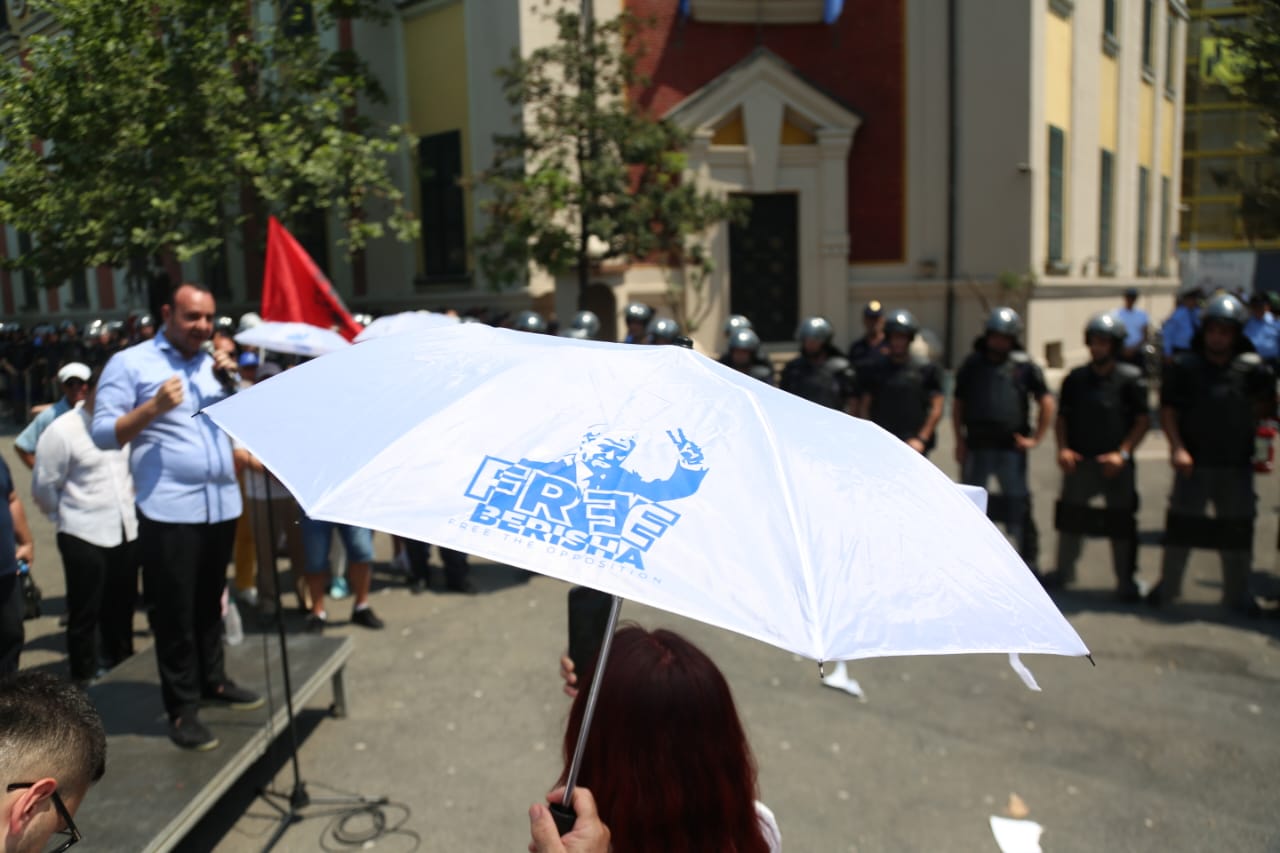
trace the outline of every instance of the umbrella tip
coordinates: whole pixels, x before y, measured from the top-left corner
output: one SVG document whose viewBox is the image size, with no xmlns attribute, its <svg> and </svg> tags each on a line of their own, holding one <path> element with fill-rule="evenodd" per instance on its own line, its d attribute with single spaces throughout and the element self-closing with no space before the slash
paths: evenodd
<svg viewBox="0 0 1280 853">
<path fill-rule="evenodd" d="M 1086 657 L 1090 664 L 1096 667 L 1096 663 L 1093 658 L 1091 654 L 1087 654 Z"/>
<path fill-rule="evenodd" d="M 820 660 L 818 662 L 819 677 L 821 681 L 825 676 L 825 662 Z"/>
</svg>

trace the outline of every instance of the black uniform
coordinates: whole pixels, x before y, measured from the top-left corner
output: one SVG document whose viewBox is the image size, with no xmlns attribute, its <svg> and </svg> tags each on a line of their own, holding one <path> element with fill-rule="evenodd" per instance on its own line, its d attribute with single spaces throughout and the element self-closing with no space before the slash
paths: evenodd
<svg viewBox="0 0 1280 853">
<path fill-rule="evenodd" d="M 1240 352 L 1224 365 L 1214 365 L 1203 356 L 1198 337 L 1191 352 L 1180 353 L 1165 372 L 1160 404 L 1174 409 L 1182 441 L 1195 463 L 1190 476 L 1175 476 L 1167 518 L 1162 575 L 1156 600 L 1175 599 L 1179 595 L 1190 547 L 1208 547 L 1220 551 L 1223 565 L 1223 599 L 1228 606 L 1244 610 L 1254 605 L 1248 585 L 1252 556 L 1253 522 L 1256 513 L 1252 460 L 1258 414 L 1274 408 L 1275 382 L 1273 373 L 1241 334 Z M 1206 510 L 1211 501 L 1215 515 L 1208 516 Z"/>
<path fill-rule="evenodd" d="M 848 360 L 829 344 L 826 349 L 826 360 L 818 364 L 802 354 L 786 364 L 782 372 L 780 384 L 781 389 L 827 407 L 844 410 L 848 399 L 855 394 L 855 373 Z"/>
<path fill-rule="evenodd" d="M 1110 539 L 1119 594 L 1126 599 L 1136 598 L 1137 590 L 1133 577 L 1136 567 L 1136 494 L 1134 465 L 1130 459 L 1119 474 L 1106 478 L 1097 457 L 1117 451 L 1140 417 L 1148 413 L 1148 388 L 1140 369 L 1128 363 L 1116 363 L 1111 370 L 1102 375 L 1090 365 L 1075 368 L 1064 380 L 1059 398 L 1059 416 L 1063 423 L 1066 446 L 1083 457 L 1072 474 L 1064 474 L 1061 495 L 1055 518 L 1059 532 L 1056 583 L 1072 582 L 1084 535 L 1098 535 Z M 1089 510 L 1089 500 L 1101 493 L 1107 510 Z"/>
<path fill-rule="evenodd" d="M 865 334 L 864 336 L 854 341 L 850 346 L 848 357 L 855 370 L 861 370 L 864 366 L 889 358 L 889 349 L 887 335 L 882 338 L 879 343 L 872 345 Z"/>
<path fill-rule="evenodd" d="M 909 358 L 902 363 L 889 358 L 874 360 L 858 371 L 860 395 L 871 395 L 870 420 L 905 441 L 918 436 L 929 414 L 934 398 L 943 394 L 940 370 L 931 362 Z M 936 433 L 929 438 L 925 451 L 930 450 L 936 442 Z"/>
<path fill-rule="evenodd" d="M 1000 490 L 990 496 L 987 514 L 994 520 L 1003 521 L 1023 560 L 1035 571 L 1038 558 L 1038 533 L 1032 514 L 1025 453 L 1017 448 L 1014 435 L 1031 436 L 1030 399 L 1038 401 L 1049 392 L 1041 370 L 1021 348 L 1015 348 L 1003 361 L 993 362 L 986 356 L 986 337 L 982 336 L 957 373 L 954 398 L 964 404 L 965 441 L 968 450 L 962 470 L 962 481 L 966 484 L 986 487 L 993 476 Z"/>
<path fill-rule="evenodd" d="M 744 368 L 739 368 L 733 361 L 731 353 L 727 352 L 719 358 L 720 363 L 726 366 L 740 371 L 770 385 L 774 385 L 774 374 L 773 365 L 767 356 L 757 353 L 753 354 L 751 362 Z"/>
</svg>

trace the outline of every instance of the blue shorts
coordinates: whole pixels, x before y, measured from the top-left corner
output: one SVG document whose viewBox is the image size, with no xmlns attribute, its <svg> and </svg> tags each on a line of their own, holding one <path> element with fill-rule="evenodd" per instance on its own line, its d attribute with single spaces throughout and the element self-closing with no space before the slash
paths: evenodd
<svg viewBox="0 0 1280 853">
<path fill-rule="evenodd" d="M 373 561 L 373 533 L 371 529 L 314 520 L 304 516 L 301 520 L 302 538 L 305 557 L 305 574 L 323 574 L 329 571 L 329 553 L 332 540 L 332 532 L 336 531 L 343 544 L 348 564 L 369 563 Z"/>
</svg>

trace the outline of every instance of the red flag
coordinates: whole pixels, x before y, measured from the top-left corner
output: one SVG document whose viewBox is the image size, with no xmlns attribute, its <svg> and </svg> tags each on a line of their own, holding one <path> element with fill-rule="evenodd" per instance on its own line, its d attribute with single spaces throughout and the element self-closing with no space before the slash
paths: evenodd
<svg viewBox="0 0 1280 853">
<path fill-rule="evenodd" d="M 351 315 L 324 274 L 294 237 L 272 216 L 269 220 L 261 315 L 267 321 L 302 322 L 324 328 L 334 328 L 350 342 L 363 328 Z"/>
</svg>

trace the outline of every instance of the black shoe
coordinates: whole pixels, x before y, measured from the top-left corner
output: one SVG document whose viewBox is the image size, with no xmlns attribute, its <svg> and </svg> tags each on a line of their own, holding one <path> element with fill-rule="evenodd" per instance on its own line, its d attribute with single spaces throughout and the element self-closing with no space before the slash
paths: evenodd
<svg viewBox="0 0 1280 853">
<path fill-rule="evenodd" d="M 1116 598 L 1119 603 L 1126 604 L 1136 604 L 1142 602 L 1143 598 L 1137 587 L 1122 587 L 1117 589 L 1116 594 Z"/>
<path fill-rule="evenodd" d="M 469 578 L 465 578 L 455 582 L 448 582 L 445 587 L 447 592 L 469 595 L 473 595 L 477 593 L 477 589 Z"/>
<path fill-rule="evenodd" d="M 308 613 L 306 617 L 304 632 L 311 634 L 323 634 L 327 622 L 326 618 L 317 615 L 313 613 Z"/>
<path fill-rule="evenodd" d="M 384 628 L 385 624 L 374 612 L 371 607 L 365 607 L 363 608 L 354 610 L 350 620 L 352 624 L 359 625 L 366 628 L 378 630 Z"/>
<path fill-rule="evenodd" d="M 423 578 L 415 578 L 410 580 L 407 585 L 410 592 L 415 595 L 421 594 L 429 589 L 429 585 L 427 580 Z"/>
<path fill-rule="evenodd" d="M 193 715 L 176 718 L 170 722 L 169 731 L 169 736 L 172 742 L 181 748 L 200 752 L 209 751 L 218 747 L 220 741 Z"/>
<path fill-rule="evenodd" d="M 1158 582 L 1147 591 L 1143 598 L 1143 602 L 1149 606 L 1157 608 L 1161 607 L 1167 603 L 1169 599 L 1161 583 Z"/>
<path fill-rule="evenodd" d="M 204 691 L 203 698 L 206 703 L 225 706 L 234 710 L 245 711 L 255 710 L 265 705 L 265 700 L 259 695 L 228 680 L 224 680 L 220 685 L 210 690 Z"/>
</svg>

